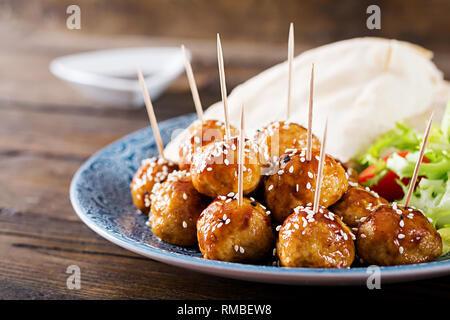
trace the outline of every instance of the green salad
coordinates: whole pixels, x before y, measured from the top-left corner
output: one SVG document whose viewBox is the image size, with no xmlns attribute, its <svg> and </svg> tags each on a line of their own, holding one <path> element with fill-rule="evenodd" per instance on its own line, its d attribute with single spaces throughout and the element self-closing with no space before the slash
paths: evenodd
<svg viewBox="0 0 450 320">
<path fill-rule="evenodd" d="M 359 177 L 359 183 L 370 187 L 384 196 L 386 194 L 391 196 L 390 201 L 404 202 L 409 182 L 414 170 L 415 164 L 419 156 L 419 150 L 424 135 L 413 128 L 403 123 L 397 123 L 394 129 L 380 136 L 374 144 L 363 154 L 357 160 L 363 169 Z M 434 225 L 442 237 L 443 243 L 443 254 L 450 252 L 450 101 L 449 101 L 441 124 L 433 124 L 425 151 L 424 158 L 419 171 L 419 179 L 410 202 L 410 206 L 421 209 Z M 381 158 L 385 152 L 391 152 L 388 156 Z"/>
</svg>

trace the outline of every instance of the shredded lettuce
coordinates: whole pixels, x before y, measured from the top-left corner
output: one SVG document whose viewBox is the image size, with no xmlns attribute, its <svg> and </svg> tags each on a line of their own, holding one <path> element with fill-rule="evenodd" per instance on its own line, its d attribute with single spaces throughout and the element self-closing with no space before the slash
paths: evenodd
<svg viewBox="0 0 450 320">
<path fill-rule="evenodd" d="M 450 182 L 448 179 L 444 180 L 433 180 L 423 178 L 414 191 L 410 201 L 410 205 L 421 209 L 432 221 L 432 222 L 438 229 L 450 224 Z M 450 177 L 450 172 L 447 176 Z M 403 200 L 400 202 L 404 202 L 404 198 Z"/>
<path fill-rule="evenodd" d="M 419 172 L 421 179 L 414 191 L 411 199 L 410 205 L 422 210 L 432 222 L 441 235 L 443 242 L 443 255 L 450 251 L 450 100 L 446 105 L 446 109 L 441 125 L 433 125 L 430 134 L 425 153 L 427 161 L 422 163 Z M 366 181 L 365 185 L 373 186 L 391 170 L 399 176 L 397 182 L 405 191 L 409 188 L 400 181 L 404 178 L 411 178 L 414 168 L 419 156 L 419 150 L 424 136 L 404 123 L 397 123 L 395 128 L 380 136 L 374 144 L 363 154 L 357 160 L 362 168 L 374 165 L 374 177 Z M 395 153 L 385 161 L 380 158 L 383 152 L 392 149 L 399 151 L 410 151 L 404 158 Z M 404 199 L 399 202 L 404 202 Z"/>
<path fill-rule="evenodd" d="M 419 169 L 419 176 L 423 176 L 430 179 L 447 179 L 447 174 L 450 170 L 450 158 L 437 154 L 433 151 L 429 152 L 425 152 L 425 157 L 431 162 L 429 163 L 422 162 L 422 163 Z M 387 160 L 386 165 L 387 168 L 395 172 L 400 178 L 411 177 L 414 171 L 415 165 L 419 157 L 419 151 L 414 153 L 410 153 L 404 158 L 396 154 L 394 154 Z"/>
</svg>

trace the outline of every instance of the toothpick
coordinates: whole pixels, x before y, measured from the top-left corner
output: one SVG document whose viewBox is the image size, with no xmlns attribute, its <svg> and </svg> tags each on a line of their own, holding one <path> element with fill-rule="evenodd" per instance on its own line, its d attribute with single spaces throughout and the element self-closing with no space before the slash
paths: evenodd
<svg viewBox="0 0 450 320">
<path fill-rule="evenodd" d="M 238 205 L 240 206 L 242 205 L 243 195 L 243 176 L 244 154 L 244 107 L 243 105 L 241 106 L 240 125 L 239 150 L 238 155 L 239 159 L 238 160 Z"/>
<path fill-rule="evenodd" d="M 308 118 L 307 139 L 307 153 L 306 157 L 309 162 L 311 160 L 312 148 L 312 127 L 313 107 L 313 99 L 314 79 L 314 63 L 312 63 L 311 71 L 310 86 L 309 108 L 308 114 Z"/>
<path fill-rule="evenodd" d="M 221 91 L 222 99 L 224 110 L 224 114 L 226 130 L 226 139 L 227 141 L 231 137 L 230 132 L 229 115 L 228 111 L 227 98 L 227 92 L 225 76 L 224 68 L 223 55 L 221 43 L 219 34 L 217 34 L 217 42 L 218 64 L 219 72 Z"/>
<path fill-rule="evenodd" d="M 140 69 L 138 68 L 137 70 L 139 81 L 141 85 L 145 103 L 148 115 L 154 135 L 159 152 L 161 158 L 165 159 L 164 153 L 164 149 L 162 141 L 157 122 L 154 112 L 154 110 L 150 97 L 144 78 Z"/>
<path fill-rule="evenodd" d="M 286 121 L 288 120 L 290 116 L 291 103 L 291 99 L 292 77 L 292 67 L 294 52 L 294 28 L 293 23 L 290 23 L 289 35 L 288 42 L 288 83 L 287 104 L 287 108 Z"/>
<path fill-rule="evenodd" d="M 192 67 L 184 45 L 181 45 L 181 48 L 184 55 L 185 61 L 185 68 L 187 76 L 193 99 L 196 110 L 199 119 L 203 124 L 203 111 L 198 91 L 194 76 L 192 69 Z"/>
<path fill-rule="evenodd" d="M 323 139 L 320 152 L 320 158 L 319 162 L 317 180 L 316 184 L 316 188 L 314 197 L 314 201 L 313 212 L 317 213 L 319 206 L 320 196 L 321 186 L 323 178 L 323 169 L 325 154 L 325 150 L 327 134 L 328 119 L 327 117 L 325 124 L 323 135 Z"/>
<path fill-rule="evenodd" d="M 428 123 L 424 136 L 421 148 L 419 154 L 419 158 L 416 163 L 413 175 L 411 179 L 409 189 L 406 197 L 405 204 L 406 208 L 409 204 L 410 200 L 415 187 L 416 182 L 418 177 L 419 169 L 423 159 L 424 154 L 430 131 L 434 112 L 433 112 L 430 117 Z"/>
</svg>

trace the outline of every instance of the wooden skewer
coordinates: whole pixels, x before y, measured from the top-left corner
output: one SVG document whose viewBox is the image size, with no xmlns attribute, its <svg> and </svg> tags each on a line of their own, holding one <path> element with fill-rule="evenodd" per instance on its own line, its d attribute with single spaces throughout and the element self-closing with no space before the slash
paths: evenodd
<svg viewBox="0 0 450 320">
<path fill-rule="evenodd" d="M 308 161 L 311 161 L 312 147 L 312 127 L 313 107 L 313 99 L 314 79 L 314 63 L 312 63 L 311 73 L 310 84 L 310 90 L 309 105 L 308 118 L 307 139 L 307 153 L 306 157 Z"/>
<path fill-rule="evenodd" d="M 194 103 L 199 120 L 203 123 L 203 110 L 200 99 L 197 87 L 192 69 L 192 67 L 184 45 L 182 45 L 181 48 L 184 55 L 185 61 L 185 67 L 189 85 L 190 87 Z"/>
<path fill-rule="evenodd" d="M 244 155 L 244 107 L 243 105 L 241 106 L 240 125 L 239 150 L 238 155 L 238 205 L 240 206 L 242 205 L 243 195 L 243 177 Z"/>
<path fill-rule="evenodd" d="M 145 103 L 147 111 L 155 138 L 159 152 L 161 158 L 165 159 L 164 153 L 164 149 L 162 141 L 157 122 L 154 112 L 154 110 L 150 97 L 144 78 L 140 69 L 138 68 L 137 70 L 139 81 L 141 85 Z"/>
<path fill-rule="evenodd" d="M 317 180 L 316 184 L 316 188 L 314 197 L 314 201 L 313 212 L 317 213 L 319 206 L 321 187 L 322 182 L 323 178 L 323 169 L 325 154 L 325 150 L 327 134 L 328 119 L 327 117 L 325 124 L 320 154 L 320 158 L 319 162 Z"/>
<path fill-rule="evenodd" d="M 418 177 L 419 169 L 423 159 L 424 154 L 430 131 L 434 112 L 433 112 L 430 117 L 428 123 L 424 136 L 421 148 L 420 147 L 419 158 L 416 163 L 412 178 L 411 179 L 409 189 L 406 197 L 405 204 L 406 208 L 409 204 L 410 200 L 415 187 L 416 182 Z"/>
<path fill-rule="evenodd" d="M 217 43 L 218 63 L 219 73 L 222 99 L 224 110 L 224 114 L 226 130 L 226 139 L 227 141 L 231 138 L 230 132 L 229 115 L 228 111 L 227 98 L 227 92 L 225 76 L 224 68 L 223 55 L 221 43 L 219 34 L 217 34 Z"/>
<path fill-rule="evenodd" d="M 288 42 L 288 82 L 287 103 L 286 120 L 287 122 L 290 116 L 291 102 L 292 75 L 292 67 L 294 52 L 294 28 L 293 23 L 290 23 Z"/>
</svg>

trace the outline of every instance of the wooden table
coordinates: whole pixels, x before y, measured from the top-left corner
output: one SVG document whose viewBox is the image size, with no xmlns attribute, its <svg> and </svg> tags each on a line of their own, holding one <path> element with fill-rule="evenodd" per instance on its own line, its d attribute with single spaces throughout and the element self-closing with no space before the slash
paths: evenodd
<svg viewBox="0 0 450 320">
<path fill-rule="evenodd" d="M 363 294 L 377 294 L 363 287 L 345 288 L 326 288 L 272 285 L 233 280 L 210 276 L 170 266 L 133 254 L 101 238 L 82 223 L 75 214 L 69 200 L 69 183 L 77 168 L 95 151 L 118 138 L 147 125 L 147 118 L 144 109 L 131 111 L 109 110 L 80 96 L 64 83 L 52 76 L 48 70 L 48 63 L 54 57 L 73 52 L 99 48 L 155 44 L 179 45 L 178 41 L 163 39 L 82 37 L 66 34 L 41 34 L 37 31 L 28 29 L 13 29 L 0 25 L 1 34 L 0 55 L 0 299 L 198 299 L 285 299 L 324 294 L 354 297 Z M 285 46 L 270 47 L 227 42 L 225 49 L 229 88 L 284 58 Z M 191 40 L 184 43 L 195 52 L 194 66 L 199 84 L 201 97 L 205 107 L 220 98 L 216 66 L 214 41 L 208 42 Z M 155 103 L 158 121 L 165 120 L 194 110 L 184 75 Z M 383 286 L 382 295 L 407 298 L 422 295 L 441 296 L 449 293 L 450 276 L 438 279 Z M 81 290 L 69 290 L 66 286 L 66 267 L 77 264 L 81 269 Z M 449 74 L 450 59 L 440 59 L 440 66 Z M 297 45 L 298 52 L 304 48 Z"/>
</svg>

